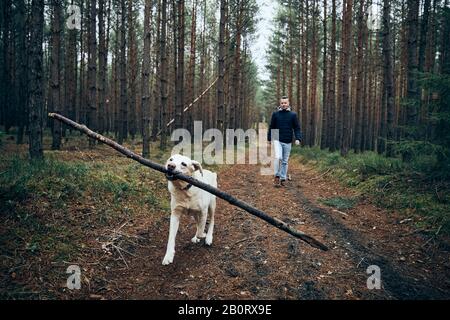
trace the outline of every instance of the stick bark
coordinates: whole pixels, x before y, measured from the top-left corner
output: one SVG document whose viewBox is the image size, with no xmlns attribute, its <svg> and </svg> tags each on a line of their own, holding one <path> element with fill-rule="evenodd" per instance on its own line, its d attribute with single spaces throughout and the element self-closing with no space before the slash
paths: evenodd
<svg viewBox="0 0 450 320">
<path fill-rule="evenodd" d="M 175 178 L 185 181 L 222 199 L 233 205 L 238 207 L 280 229 L 307 243 L 311 246 L 327 252 L 328 247 L 312 237 L 300 231 L 294 229 L 284 222 L 267 214 L 259 209 L 253 207 L 247 203 L 238 199 L 231 195 L 218 189 L 189 176 L 184 175 L 180 173 L 174 173 Z M 48 116 L 64 123 L 85 134 L 89 137 L 97 140 L 109 146 L 130 158 L 146 166 L 163 173 L 167 173 L 167 169 L 162 165 L 151 161 L 139 155 L 110 139 L 91 130 L 86 126 L 73 121 L 59 114 L 53 113 L 49 113 Z"/>
</svg>

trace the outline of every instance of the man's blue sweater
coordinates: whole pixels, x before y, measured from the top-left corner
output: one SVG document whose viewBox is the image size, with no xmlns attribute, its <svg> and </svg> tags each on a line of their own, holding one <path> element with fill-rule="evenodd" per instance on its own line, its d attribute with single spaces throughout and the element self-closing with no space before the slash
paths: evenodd
<svg viewBox="0 0 450 320">
<path fill-rule="evenodd" d="M 268 131 L 268 141 L 271 141 L 271 129 L 279 129 L 279 141 L 285 143 L 291 143 L 292 139 L 293 131 L 294 131 L 296 141 L 302 139 L 299 122 L 298 118 L 296 113 L 292 111 L 280 109 L 272 114 L 270 125 Z"/>
</svg>

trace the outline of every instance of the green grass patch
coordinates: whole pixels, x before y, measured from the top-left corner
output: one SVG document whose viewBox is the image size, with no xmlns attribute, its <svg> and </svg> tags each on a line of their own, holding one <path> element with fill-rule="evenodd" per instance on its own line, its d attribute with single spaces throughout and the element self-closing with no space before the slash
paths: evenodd
<svg viewBox="0 0 450 320">
<path fill-rule="evenodd" d="M 410 162 L 404 162 L 399 158 L 388 158 L 374 152 L 355 153 L 351 152 L 345 157 L 341 156 L 338 151 L 332 152 L 315 147 L 293 148 L 293 155 L 302 163 L 312 164 L 322 172 L 329 171 L 332 176 L 344 185 L 358 190 L 360 194 L 371 198 L 379 207 L 401 211 L 408 215 L 417 214 L 422 218 L 420 227 L 424 227 L 432 231 L 439 229 L 441 233 L 450 234 L 450 183 L 445 175 L 438 175 L 431 170 L 435 167 L 435 159 L 426 154 L 422 156 L 417 155 Z M 329 199 L 322 199 L 321 202 L 330 206 L 343 209 L 352 204 L 341 198 L 337 197 Z"/>
<path fill-rule="evenodd" d="M 48 157 L 45 160 L 31 161 L 24 159 L 13 158 L 0 175 L 0 201 L 22 201 L 31 198 L 35 198 L 44 197 L 52 201 L 64 200 L 79 195 L 85 188 L 85 184 L 88 173 L 88 166 L 82 163 L 68 162 L 61 162 Z"/>
<path fill-rule="evenodd" d="M 319 199 L 319 203 L 320 202 L 328 206 L 333 207 L 339 210 L 347 210 L 353 208 L 357 203 L 357 199 L 355 198 L 335 197 L 324 199 Z"/>
</svg>

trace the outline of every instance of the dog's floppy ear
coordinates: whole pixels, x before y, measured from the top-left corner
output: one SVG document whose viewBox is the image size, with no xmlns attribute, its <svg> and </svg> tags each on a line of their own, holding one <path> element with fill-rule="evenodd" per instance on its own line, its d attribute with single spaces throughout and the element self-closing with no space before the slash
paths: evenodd
<svg viewBox="0 0 450 320">
<path fill-rule="evenodd" d="M 192 160 L 192 164 L 194 168 L 194 171 L 199 170 L 202 176 L 203 176 L 202 166 L 201 165 L 198 161 Z"/>
</svg>

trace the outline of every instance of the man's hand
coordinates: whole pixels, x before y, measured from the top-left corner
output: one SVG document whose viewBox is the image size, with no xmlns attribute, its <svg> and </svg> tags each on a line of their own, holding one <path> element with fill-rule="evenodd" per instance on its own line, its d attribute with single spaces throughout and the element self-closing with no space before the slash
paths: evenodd
<svg viewBox="0 0 450 320">
<path fill-rule="evenodd" d="M 295 145 L 300 145 L 300 140 L 295 140 Z"/>
</svg>

